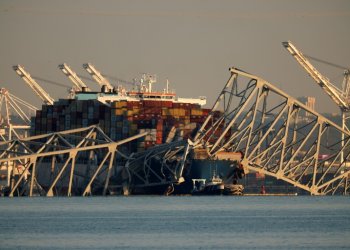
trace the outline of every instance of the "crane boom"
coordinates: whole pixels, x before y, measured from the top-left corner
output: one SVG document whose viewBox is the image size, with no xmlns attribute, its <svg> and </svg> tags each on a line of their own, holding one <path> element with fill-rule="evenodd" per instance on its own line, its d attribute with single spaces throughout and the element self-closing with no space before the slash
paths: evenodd
<svg viewBox="0 0 350 250">
<path fill-rule="evenodd" d="M 90 89 L 88 87 L 77 75 L 66 63 L 63 63 L 58 66 L 61 71 L 67 76 L 80 91 L 84 88 L 88 91 L 90 91 Z"/>
<path fill-rule="evenodd" d="M 342 88 L 343 88 L 344 97 L 349 106 L 350 106 L 350 75 L 349 77 L 350 73 L 350 70 L 345 70 L 344 72 L 344 76 Z"/>
<path fill-rule="evenodd" d="M 110 89 L 113 89 L 113 87 L 108 80 L 104 77 L 102 75 L 92 64 L 88 63 L 84 64 L 83 65 L 84 68 L 93 78 L 100 86 L 105 85 Z"/>
<path fill-rule="evenodd" d="M 286 42 L 283 42 L 282 44 L 298 62 L 309 74 L 317 83 L 333 100 L 341 109 L 342 110 L 346 110 L 344 111 L 350 110 L 350 104 L 346 99 L 343 92 L 330 82 L 329 79 L 322 75 L 305 57 L 290 41 Z"/>
<path fill-rule="evenodd" d="M 44 103 L 49 105 L 53 105 L 54 101 L 54 100 L 30 75 L 29 73 L 25 71 L 23 67 L 20 65 L 15 65 L 17 66 L 13 66 L 13 68 L 18 75 L 22 78 L 39 97 Z"/>
</svg>

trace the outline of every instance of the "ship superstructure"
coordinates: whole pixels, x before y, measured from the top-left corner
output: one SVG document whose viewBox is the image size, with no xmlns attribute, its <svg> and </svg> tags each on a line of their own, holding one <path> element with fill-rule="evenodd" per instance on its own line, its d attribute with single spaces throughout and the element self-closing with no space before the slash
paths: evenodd
<svg viewBox="0 0 350 250">
<path fill-rule="evenodd" d="M 206 97 L 202 96 L 198 98 L 185 98 L 177 97 L 175 91 L 169 89 L 169 82 L 167 79 L 166 87 L 161 91 L 153 91 L 153 84 L 156 83 L 156 75 L 144 74 L 138 83 L 135 81 L 133 89 L 128 91 L 124 86 L 120 85 L 116 87 L 111 88 L 106 85 L 102 85 L 101 92 L 96 92 L 86 91 L 86 89 L 82 88 L 83 91 L 76 93 L 76 100 L 88 100 L 95 99 L 109 106 L 114 102 L 119 101 L 150 101 L 167 102 L 189 104 L 196 104 L 202 106 L 206 105 Z"/>
</svg>

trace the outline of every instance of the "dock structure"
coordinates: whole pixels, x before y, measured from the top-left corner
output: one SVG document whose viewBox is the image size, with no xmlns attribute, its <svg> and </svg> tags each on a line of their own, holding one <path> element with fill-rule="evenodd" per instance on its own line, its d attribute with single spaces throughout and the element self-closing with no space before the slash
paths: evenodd
<svg viewBox="0 0 350 250">
<path fill-rule="evenodd" d="M 350 133 L 266 81 L 258 77 L 235 68 L 230 68 L 230 77 L 209 113 L 191 138 L 184 138 L 161 143 L 136 152 L 129 152 L 121 150 L 124 144 L 148 136 L 147 132 L 137 134 L 117 141 L 111 138 L 97 125 L 0 142 L 0 166 L 11 169 L 9 196 L 36 195 L 52 196 L 95 195 L 146 193 L 150 189 L 155 193 L 170 194 L 178 187 L 191 180 L 186 179 L 192 163 L 196 157 L 201 160 L 237 162 L 246 172 L 252 171 L 272 176 L 291 184 L 313 195 L 348 194 L 350 186 L 348 180 L 350 172 Z M 329 133 L 337 136 L 329 138 Z"/>
</svg>

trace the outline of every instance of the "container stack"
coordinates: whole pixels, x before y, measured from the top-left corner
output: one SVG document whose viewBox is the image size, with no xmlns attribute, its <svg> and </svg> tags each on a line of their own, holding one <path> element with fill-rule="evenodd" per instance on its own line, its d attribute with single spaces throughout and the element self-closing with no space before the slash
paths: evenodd
<svg viewBox="0 0 350 250">
<path fill-rule="evenodd" d="M 32 135 L 36 135 L 90 126 L 91 125 L 98 124 L 101 128 L 111 139 L 116 141 L 124 139 L 139 133 L 148 132 L 147 136 L 129 144 L 128 150 L 135 151 L 142 151 L 151 147 L 164 143 L 191 138 L 196 130 L 204 121 L 209 113 L 209 109 L 202 109 L 200 105 L 187 103 L 178 103 L 170 101 L 160 100 L 149 100 L 131 101 L 121 100 L 112 102 L 109 106 L 95 100 L 73 100 L 61 99 L 52 105 L 43 105 L 42 110 L 36 112 L 36 117 L 32 119 Z"/>
</svg>

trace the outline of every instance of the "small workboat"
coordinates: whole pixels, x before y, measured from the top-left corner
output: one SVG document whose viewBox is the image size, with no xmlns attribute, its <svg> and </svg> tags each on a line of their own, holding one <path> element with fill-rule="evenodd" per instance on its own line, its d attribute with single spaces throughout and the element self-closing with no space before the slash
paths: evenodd
<svg viewBox="0 0 350 250">
<path fill-rule="evenodd" d="M 193 180 L 194 186 L 192 193 L 194 195 L 219 195 L 223 194 L 224 190 L 224 184 L 221 178 L 214 173 L 214 174 L 210 181 L 206 183 L 205 184 L 205 179 L 201 179 Z"/>
</svg>

